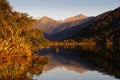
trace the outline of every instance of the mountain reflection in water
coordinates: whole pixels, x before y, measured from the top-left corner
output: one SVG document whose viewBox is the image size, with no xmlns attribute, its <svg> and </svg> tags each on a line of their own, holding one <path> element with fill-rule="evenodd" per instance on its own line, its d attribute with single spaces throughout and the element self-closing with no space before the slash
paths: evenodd
<svg viewBox="0 0 120 80">
<path fill-rule="evenodd" d="M 40 76 L 36 76 L 33 78 L 40 80 L 38 79 L 49 80 L 68 80 L 72 80 L 72 77 L 77 80 L 81 79 L 86 80 L 99 80 L 97 79 L 104 80 L 119 80 L 116 78 L 120 78 L 120 67 L 119 62 L 120 64 L 119 56 L 120 58 L 119 50 L 120 49 L 112 46 L 112 47 L 105 48 L 105 46 L 101 46 L 104 48 L 97 48 L 94 46 L 55 46 L 57 47 L 52 47 L 48 49 L 45 49 L 39 50 L 39 55 L 45 56 L 49 56 L 49 60 L 48 64 L 45 65 L 43 69 L 44 73 Z M 63 76 L 69 76 L 69 78 L 63 78 Z M 79 78 L 78 76 L 79 74 Z M 74 73 L 76 74 L 73 74 Z M 60 75 L 57 75 L 58 74 Z M 54 77 L 51 77 L 52 76 Z"/>
<path fill-rule="evenodd" d="M 49 56 L 50 58 L 50 59 L 47 65 L 45 65 L 43 70 L 46 71 L 48 71 L 58 67 L 61 68 L 63 67 L 69 70 L 74 71 L 81 73 L 83 73 L 90 69 L 91 71 L 93 68 L 91 65 L 84 61 L 79 57 L 75 54 L 69 51 L 66 51 L 62 49 L 60 49 L 60 52 L 56 53 L 56 49 L 55 48 L 51 48 L 49 49 L 44 49 L 40 51 L 39 50 L 40 55 Z"/>
</svg>

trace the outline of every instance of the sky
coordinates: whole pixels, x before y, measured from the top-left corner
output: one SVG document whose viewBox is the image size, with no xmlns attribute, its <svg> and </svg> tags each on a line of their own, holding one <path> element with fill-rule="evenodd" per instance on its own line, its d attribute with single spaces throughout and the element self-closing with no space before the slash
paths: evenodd
<svg viewBox="0 0 120 80">
<path fill-rule="evenodd" d="M 9 2 L 13 8 L 13 9 L 18 11 L 20 12 L 27 13 L 31 16 L 36 17 L 40 17 L 47 16 L 57 20 L 62 20 L 68 17 L 73 16 L 80 14 L 83 14 L 87 16 L 96 16 L 107 11 L 112 10 L 118 7 L 120 7 L 120 0 L 9 0 Z"/>
</svg>

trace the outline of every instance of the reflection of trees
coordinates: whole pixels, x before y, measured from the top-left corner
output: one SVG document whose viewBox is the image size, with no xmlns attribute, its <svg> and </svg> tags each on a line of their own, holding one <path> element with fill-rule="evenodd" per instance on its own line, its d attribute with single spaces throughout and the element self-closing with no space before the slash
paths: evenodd
<svg viewBox="0 0 120 80">
<path fill-rule="evenodd" d="M 32 60 L 30 66 L 29 73 L 33 75 L 33 74 L 40 75 L 42 72 L 44 65 L 48 62 L 49 58 L 48 57 L 40 56 L 35 56 Z"/>
<path fill-rule="evenodd" d="M 94 50 L 95 49 L 95 45 L 57 45 L 56 48 L 57 49 L 61 48 L 70 50 L 73 49 L 79 48 L 83 50 Z"/>
<path fill-rule="evenodd" d="M 75 45 L 58 45 L 56 46 L 52 46 L 54 47 L 61 48 L 61 47 L 65 49 L 73 49 L 77 46 Z"/>
<path fill-rule="evenodd" d="M 99 48 L 95 48 L 95 45 L 93 48 L 86 46 L 87 47 L 83 46 L 80 46 L 73 49 L 69 49 L 72 51 L 78 54 L 78 56 L 79 56 L 87 60 L 93 65 L 94 65 L 97 70 L 107 73 L 114 76 L 118 78 L 120 78 L 120 56 L 119 52 L 120 52 L 119 48 L 115 47 L 117 46 L 112 46 L 108 47 L 104 45 L 105 46 L 103 46 Z"/>
<path fill-rule="evenodd" d="M 0 57 L 0 80 L 2 79 L 3 80 L 9 80 L 7 79 L 12 80 L 30 80 L 30 77 L 26 74 L 30 73 L 33 74 L 37 74 L 42 73 L 42 69 L 45 63 L 46 64 L 48 60 L 48 59 L 49 58 L 45 57 L 40 56 L 40 57 L 35 56 L 33 57 L 20 57 L 8 58 L 10 57 L 3 58 L 1 59 Z"/>
<path fill-rule="evenodd" d="M 0 59 L 0 78 L 4 80 L 7 80 L 9 77 L 10 80 L 15 79 L 23 79 L 27 77 L 27 75 L 25 75 L 25 74 L 28 69 L 29 64 L 31 60 L 31 58 L 30 57 L 26 58 L 22 58 L 18 57 L 19 58 L 8 58 Z"/>
</svg>

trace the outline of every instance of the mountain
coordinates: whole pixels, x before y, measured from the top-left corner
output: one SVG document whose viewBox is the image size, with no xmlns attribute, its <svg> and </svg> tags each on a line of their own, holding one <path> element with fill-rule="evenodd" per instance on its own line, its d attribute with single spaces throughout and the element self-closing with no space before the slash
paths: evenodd
<svg viewBox="0 0 120 80">
<path fill-rule="evenodd" d="M 77 15 L 72 17 L 70 17 L 66 19 L 59 25 L 54 29 L 54 34 L 68 29 L 81 24 L 85 22 L 83 21 L 86 21 L 88 17 L 82 14 Z"/>
<path fill-rule="evenodd" d="M 98 40 L 102 41 L 100 40 L 107 41 L 120 41 L 120 7 L 112 11 L 109 11 L 100 15 L 99 15 L 96 17 L 95 18 L 88 26 L 81 30 L 79 32 L 74 35 L 73 35 L 72 39 L 75 39 L 80 41 L 80 39 L 89 38 L 91 38 L 95 40 Z"/>
<path fill-rule="evenodd" d="M 114 40 L 119 41 L 120 33 L 120 8 L 117 8 L 117 9 L 103 13 L 95 17 L 88 17 L 84 15 L 82 15 L 82 14 L 71 17 L 68 18 L 63 21 L 57 21 L 47 17 L 48 18 L 42 21 L 42 19 L 41 21 L 42 17 L 39 21 L 39 22 L 41 25 L 43 21 L 44 22 L 43 27 L 39 28 L 44 32 L 45 39 L 46 38 L 50 40 L 59 40 L 70 39 L 74 39 L 80 41 L 84 39 L 85 38 L 91 39 L 89 38 L 91 38 L 96 41 L 97 40 L 111 41 Z M 45 24 L 50 23 L 47 25 Z M 117 39 L 115 38 L 118 37 Z M 40 27 L 39 25 L 38 27 Z"/>
<path fill-rule="evenodd" d="M 46 16 L 45 16 L 41 18 L 37 21 L 35 26 L 33 27 L 38 28 L 40 28 L 43 32 L 48 34 L 52 34 L 52 30 L 58 25 L 61 23 L 53 19 Z"/>
<path fill-rule="evenodd" d="M 78 26 L 74 26 L 67 28 L 66 25 L 65 25 L 60 27 L 60 29 L 64 28 L 64 26 L 65 26 L 66 29 L 61 30 L 61 31 L 49 36 L 48 39 L 51 40 L 59 40 L 70 39 L 74 39 L 78 41 L 80 41 L 86 38 L 90 39 L 90 38 L 96 41 L 105 41 L 105 40 L 109 41 L 113 41 L 113 39 L 117 41 L 120 41 L 119 39 L 120 35 L 120 13 L 119 8 L 116 9 L 112 11 L 109 11 L 101 14 L 95 17 L 89 17 L 86 19 L 85 19 L 78 24 L 75 24 Z M 65 20 L 69 21 L 67 20 L 71 21 L 73 19 L 71 19 L 69 18 Z M 55 28 L 58 30 L 59 30 L 59 27 Z M 72 23 L 75 21 L 71 22 Z"/>
<path fill-rule="evenodd" d="M 67 39 L 71 37 L 84 28 L 88 25 L 90 24 L 91 20 L 95 19 L 93 18 L 95 17 L 90 17 L 88 18 L 83 21 L 80 22 L 82 23 L 76 24 L 78 26 L 72 26 L 69 28 L 63 30 L 54 34 L 47 36 L 46 38 L 50 40 L 62 40 Z M 75 24 L 75 23 L 74 22 L 74 24 Z"/>
<path fill-rule="evenodd" d="M 60 32 L 64 30 L 72 27 L 78 25 L 84 21 L 84 20 L 88 18 L 88 17 L 82 14 L 78 15 L 68 18 L 63 21 L 58 21 L 53 19 L 46 16 L 43 17 L 39 19 L 34 27 L 39 28 L 44 32 L 45 36 L 47 35 L 48 36 L 52 34 L 54 34 Z"/>
<path fill-rule="evenodd" d="M 41 17 L 35 17 L 32 19 L 37 20 L 41 19 L 39 18 Z"/>
<path fill-rule="evenodd" d="M 71 22 L 84 19 L 88 17 L 82 14 L 80 14 L 72 17 L 70 17 L 64 20 L 64 22 Z"/>
</svg>

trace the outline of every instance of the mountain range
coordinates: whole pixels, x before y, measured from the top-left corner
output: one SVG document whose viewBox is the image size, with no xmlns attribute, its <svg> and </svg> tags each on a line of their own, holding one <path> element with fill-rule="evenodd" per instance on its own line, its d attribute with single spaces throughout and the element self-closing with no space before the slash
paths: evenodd
<svg viewBox="0 0 120 80">
<path fill-rule="evenodd" d="M 81 37 L 81 39 L 86 38 L 91 38 L 95 40 L 104 41 L 113 41 L 119 43 L 120 39 L 120 7 L 114 10 L 110 11 L 109 11 L 97 16 L 98 17 L 95 17 L 89 25 L 83 29 L 79 31 L 75 34 L 73 35 L 72 39 L 80 40 Z"/>
<path fill-rule="evenodd" d="M 78 25 L 82 25 L 91 19 L 91 17 L 88 17 L 82 14 L 77 15 L 72 17 L 70 17 L 62 21 L 58 21 L 53 19 L 46 16 L 45 16 L 41 18 L 37 21 L 35 26 L 33 27 L 41 29 L 43 31 L 44 35 L 44 37 L 50 40 L 55 40 L 52 38 L 54 35 L 58 35 L 57 34 L 66 30 L 73 27 Z M 71 35 L 69 34 L 67 35 L 65 35 L 65 37 Z M 76 30 L 74 30 L 74 33 L 76 33 Z M 59 38 L 61 39 L 60 36 Z"/>
<path fill-rule="evenodd" d="M 81 14 L 79 15 L 78 15 L 71 17 L 68 18 L 63 21 L 58 21 L 53 19 L 46 16 L 43 17 L 38 20 L 35 26 L 36 28 L 40 28 L 42 31 L 48 35 L 54 34 L 62 31 L 77 25 L 79 24 L 84 20 L 88 18 L 87 16 Z"/>
<path fill-rule="evenodd" d="M 117 35 L 118 37 L 120 33 L 119 34 L 120 28 L 119 29 L 120 23 L 120 6 L 119 8 L 97 15 L 99 16 L 93 17 L 94 16 L 89 17 L 82 14 L 77 15 L 72 17 L 70 17 L 62 21 L 58 21 L 53 19 L 46 16 L 45 16 L 41 18 L 37 21 L 35 26 L 33 26 L 42 30 L 44 34 L 44 37 L 50 40 L 60 40 L 71 39 L 69 38 L 79 40 L 81 36 L 82 38 L 85 37 L 95 37 L 96 38 L 94 39 L 98 39 L 98 34 L 99 36 L 99 38 L 103 38 L 103 37 L 100 36 L 104 36 L 105 39 L 105 35 L 106 36 L 107 36 L 106 38 L 110 38 L 111 34 L 115 34 L 111 36 Z M 105 34 L 109 33 L 109 35 L 107 35 Z M 97 37 L 96 37 L 94 36 L 97 36 Z M 118 33 L 115 33 L 116 32 Z"/>
</svg>

